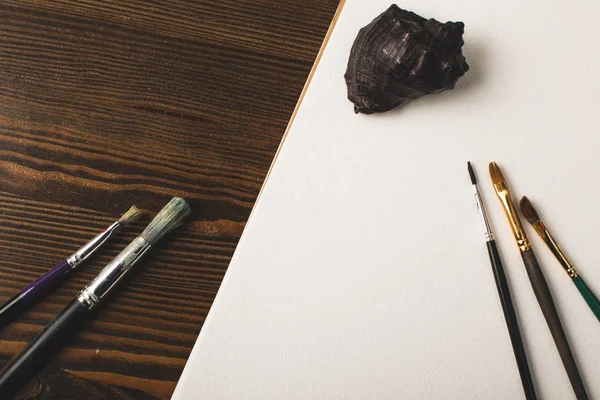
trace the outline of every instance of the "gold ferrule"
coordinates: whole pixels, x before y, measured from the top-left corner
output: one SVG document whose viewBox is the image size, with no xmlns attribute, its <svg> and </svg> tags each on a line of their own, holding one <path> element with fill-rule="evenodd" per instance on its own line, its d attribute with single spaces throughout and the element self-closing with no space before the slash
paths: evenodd
<svg viewBox="0 0 600 400">
<path fill-rule="evenodd" d="M 552 252 L 558 260 L 565 270 L 570 277 L 574 278 L 578 277 L 578 272 L 568 259 L 563 251 L 558 244 L 554 239 L 550 233 L 540 221 L 539 225 L 543 232 L 543 236 L 540 234 Z"/>
<path fill-rule="evenodd" d="M 502 204 L 507 218 L 509 222 L 519 248 L 522 253 L 531 249 L 532 248 L 520 220 L 513 202 L 507 185 L 505 181 L 493 185 L 494 186 L 496 193 Z"/>
<path fill-rule="evenodd" d="M 541 223 L 540 221 L 536 222 L 537 223 L 532 224 L 533 227 L 540 237 L 548 244 L 548 239 L 547 232 L 545 228 Z"/>
</svg>

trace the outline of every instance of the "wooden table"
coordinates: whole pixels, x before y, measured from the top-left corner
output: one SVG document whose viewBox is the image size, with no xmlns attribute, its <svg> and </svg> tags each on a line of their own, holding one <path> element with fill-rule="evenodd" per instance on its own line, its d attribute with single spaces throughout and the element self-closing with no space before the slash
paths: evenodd
<svg viewBox="0 0 600 400">
<path fill-rule="evenodd" d="M 100 308 L 94 320 L 22 390 L 18 398 L 53 399 L 151 399 L 170 397 L 208 312 L 338 3 L 334 0 L 144 1 L 89 0 L 84 1 L 2 0 L 0 6 L 0 299 L 3 303 L 25 285 L 73 252 L 134 204 L 154 214 L 174 195 L 188 198 L 194 210 L 191 222 L 179 229 L 145 259 Z M 39 332 L 102 267 L 142 230 L 151 217 L 146 216 L 81 267 L 61 288 L 0 332 L 0 362 L 4 364 Z"/>
</svg>

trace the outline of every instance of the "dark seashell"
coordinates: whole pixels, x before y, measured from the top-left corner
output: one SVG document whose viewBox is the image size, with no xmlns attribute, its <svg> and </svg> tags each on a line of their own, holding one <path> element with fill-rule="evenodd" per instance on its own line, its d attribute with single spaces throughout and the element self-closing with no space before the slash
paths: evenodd
<svg viewBox="0 0 600 400">
<path fill-rule="evenodd" d="M 464 26 L 463 22 L 451 22 L 441 23 L 433 19 L 425 19 L 412 12 L 401 9 L 393 4 L 389 9 L 359 31 L 352 48 L 345 77 L 348 90 L 348 97 L 355 105 L 355 112 L 368 114 L 388 111 L 410 100 L 432 93 L 453 89 L 457 81 L 469 68 L 462 53 Z"/>
</svg>

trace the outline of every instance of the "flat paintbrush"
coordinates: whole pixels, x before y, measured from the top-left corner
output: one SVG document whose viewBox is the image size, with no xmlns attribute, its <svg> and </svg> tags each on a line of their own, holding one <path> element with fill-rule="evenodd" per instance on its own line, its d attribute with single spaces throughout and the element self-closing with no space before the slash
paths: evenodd
<svg viewBox="0 0 600 400">
<path fill-rule="evenodd" d="M 479 190 L 475 173 L 469 161 L 468 164 L 468 170 L 475 194 L 476 203 L 484 224 L 486 244 L 495 281 L 507 328 L 512 345 L 517 365 L 525 395 L 527 400 L 533 400 L 537 398 L 527 359 L 526 353 L 520 331 L 516 313 L 513 303 L 508 283 L 502 263 L 489 222 L 482 197 Z"/>
<path fill-rule="evenodd" d="M 563 267 L 581 294 L 596 317 L 600 320 L 600 302 L 588 286 L 565 254 L 540 218 L 531 201 L 525 195 L 519 203 L 521 210 L 527 221 L 531 223 L 537 233 L 545 242 L 559 262 Z"/>
<path fill-rule="evenodd" d="M 141 211 L 134 205 L 116 221 L 65 260 L 31 283 L 24 288 L 0 307 L 0 329 L 19 315 L 28 307 L 38 301 L 61 283 L 65 279 L 67 274 L 79 266 L 123 227 L 132 223 L 141 215 Z"/>
<path fill-rule="evenodd" d="M 524 230 L 511 197 L 508 185 L 499 167 L 493 161 L 489 166 L 490 177 L 497 195 L 502 205 L 516 240 L 533 290 L 546 321 L 573 389 L 578 400 L 585 400 L 589 398 L 562 325 L 549 288 L 529 241 Z"/>
<path fill-rule="evenodd" d="M 100 272 L 98 276 L 79 293 L 23 350 L 0 371 L 0 399 L 6 399 L 23 384 L 51 357 L 91 318 L 92 311 L 118 283 L 153 246 L 171 231 L 181 225 L 190 213 L 190 208 L 186 201 L 180 198 L 173 198 L 156 216 L 141 234 L 135 239 Z"/>
</svg>

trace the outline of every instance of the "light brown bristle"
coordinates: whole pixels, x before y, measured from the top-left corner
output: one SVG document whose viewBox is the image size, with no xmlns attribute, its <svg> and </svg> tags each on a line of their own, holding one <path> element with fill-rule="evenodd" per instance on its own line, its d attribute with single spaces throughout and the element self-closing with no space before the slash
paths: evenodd
<svg viewBox="0 0 600 400">
<path fill-rule="evenodd" d="M 118 221 L 119 224 L 125 226 L 135 221 L 140 217 L 143 212 L 138 208 L 134 205 L 124 214 L 121 217 Z"/>
<path fill-rule="evenodd" d="M 497 184 L 505 180 L 503 175 L 500 169 L 496 163 L 492 161 L 489 165 L 489 169 L 490 177 L 492 181 L 493 184 Z"/>
<path fill-rule="evenodd" d="M 523 196 L 519 203 L 519 205 L 524 217 L 532 224 L 537 224 L 540 220 L 539 215 L 533 206 L 530 200 L 525 196 Z"/>
</svg>

